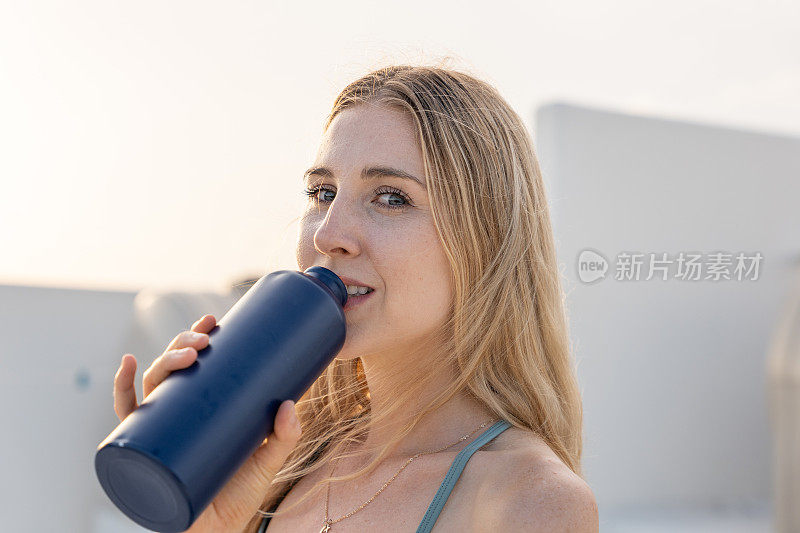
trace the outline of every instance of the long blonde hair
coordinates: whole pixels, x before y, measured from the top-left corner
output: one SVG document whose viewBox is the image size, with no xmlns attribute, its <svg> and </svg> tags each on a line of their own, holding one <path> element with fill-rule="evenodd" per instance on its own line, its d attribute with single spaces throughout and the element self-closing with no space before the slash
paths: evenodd
<svg viewBox="0 0 800 533">
<path fill-rule="evenodd" d="M 347 476 L 323 477 L 312 489 L 320 489 L 327 480 L 349 480 L 373 470 L 396 442 L 407 435 L 417 421 L 461 391 L 513 426 L 537 433 L 572 471 L 581 477 L 582 409 L 580 393 L 571 360 L 567 324 L 546 195 L 533 144 L 524 123 L 493 86 L 471 75 L 442 67 L 398 65 L 378 69 L 351 83 L 339 94 L 326 121 L 325 131 L 339 112 L 356 105 L 380 105 L 402 110 L 413 118 L 422 152 L 433 220 L 452 269 L 454 293 L 448 320 L 430 341 L 446 348 L 443 353 L 415 369 L 419 385 L 447 370 L 458 378 L 398 433 L 365 468 Z M 369 390 L 360 358 L 333 361 L 296 404 L 304 433 L 266 494 L 262 506 L 245 531 L 255 532 L 263 516 L 284 514 L 268 512 L 298 480 L 339 456 L 349 442 L 361 442 L 368 429 L 415 400 L 416 390 L 398 390 L 392 409 L 378 420 L 371 416 Z M 311 489 L 300 502 L 314 493 Z"/>
</svg>

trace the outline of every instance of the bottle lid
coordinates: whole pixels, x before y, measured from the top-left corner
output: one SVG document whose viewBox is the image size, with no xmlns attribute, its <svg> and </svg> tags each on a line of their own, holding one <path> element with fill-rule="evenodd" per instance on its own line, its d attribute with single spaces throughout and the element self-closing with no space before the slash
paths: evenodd
<svg viewBox="0 0 800 533">
<path fill-rule="evenodd" d="M 324 267 L 318 266 L 312 266 L 305 270 L 304 274 L 308 275 L 317 279 L 330 289 L 335 298 L 340 302 L 340 305 L 344 306 L 347 300 L 348 296 L 346 287 L 342 280 L 332 271 Z"/>
</svg>

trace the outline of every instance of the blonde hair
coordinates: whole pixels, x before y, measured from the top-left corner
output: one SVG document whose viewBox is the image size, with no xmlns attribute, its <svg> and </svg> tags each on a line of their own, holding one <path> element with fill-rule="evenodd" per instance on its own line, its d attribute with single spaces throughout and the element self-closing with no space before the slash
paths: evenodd
<svg viewBox="0 0 800 533">
<path fill-rule="evenodd" d="M 432 216 L 452 270 L 454 294 L 448 319 L 427 343 L 443 353 L 412 370 L 421 386 L 445 370 L 458 378 L 429 404 L 364 468 L 347 476 L 324 477 L 311 488 L 320 490 L 326 481 L 348 480 L 372 471 L 388 453 L 391 446 L 407 435 L 417 421 L 462 391 L 513 426 L 537 433 L 569 468 L 581 477 L 582 407 L 578 384 L 571 363 L 567 324 L 546 195 L 533 144 L 524 123 L 493 86 L 465 73 L 441 67 L 398 65 L 378 69 L 351 83 L 338 95 L 323 129 L 327 130 L 336 115 L 356 105 L 380 105 L 402 110 L 413 118 L 423 156 Z M 341 452 L 349 442 L 361 442 L 368 429 L 416 400 L 414 390 L 398 390 L 392 409 L 378 420 L 371 416 L 369 391 L 360 358 L 334 361 L 296 404 L 304 432 L 245 531 L 256 531 L 263 516 L 284 514 L 267 512 L 303 477 L 337 457 L 349 457 Z M 315 493 L 311 489 L 300 501 Z"/>
</svg>

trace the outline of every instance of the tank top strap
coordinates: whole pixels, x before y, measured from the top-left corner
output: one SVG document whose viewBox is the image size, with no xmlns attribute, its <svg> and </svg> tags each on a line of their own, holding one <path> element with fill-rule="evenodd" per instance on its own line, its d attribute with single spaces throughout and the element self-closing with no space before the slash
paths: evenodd
<svg viewBox="0 0 800 533">
<path fill-rule="evenodd" d="M 507 420 L 500 420 L 487 429 L 457 455 L 427 510 L 418 528 L 415 533 L 429 533 L 433 527 L 437 519 L 466 464 L 474 452 L 511 426 Z"/>
<path fill-rule="evenodd" d="M 508 421 L 500 420 L 487 429 L 457 455 L 426 512 L 416 533 L 429 533 L 436 521 L 466 464 L 474 452 L 511 426 Z M 272 517 L 264 517 L 257 532 L 264 533 Z M 276 511 L 279 501 L 270 509 L 270 513 Z"/>
</svg>

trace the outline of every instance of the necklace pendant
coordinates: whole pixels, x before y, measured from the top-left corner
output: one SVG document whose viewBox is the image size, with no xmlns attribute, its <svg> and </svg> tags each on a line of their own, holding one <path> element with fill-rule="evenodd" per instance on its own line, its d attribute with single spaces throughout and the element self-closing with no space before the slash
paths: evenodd
<svg viewBox="0 0 800 533">
<path fill-rule="evenodd" d="M 326 522 L 323 526 L 319 533 L 328 533 L 330 529 L 330 524 Z"/>
</svg>

